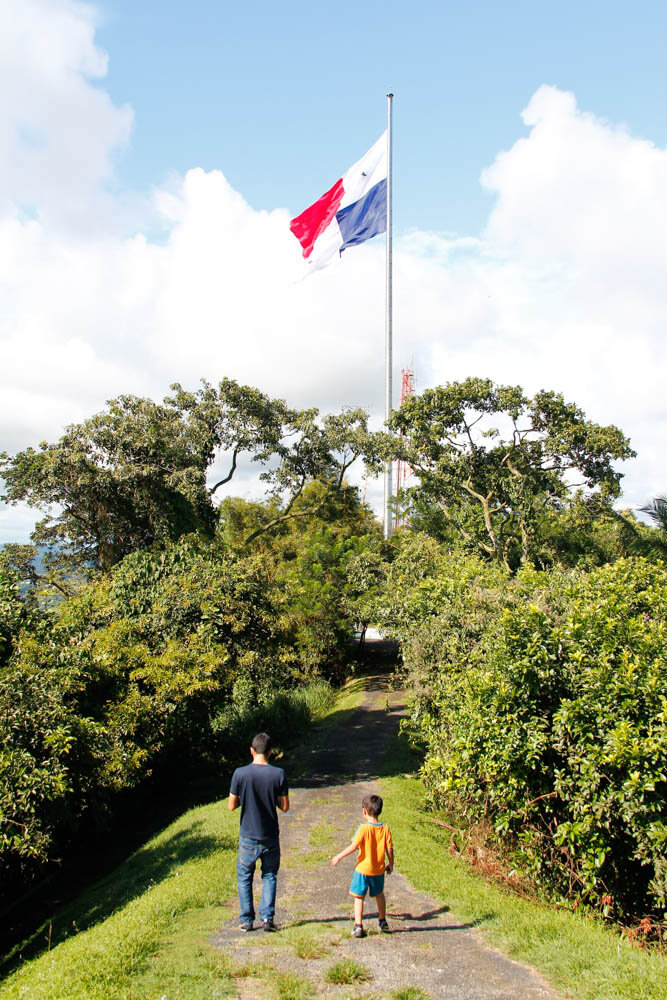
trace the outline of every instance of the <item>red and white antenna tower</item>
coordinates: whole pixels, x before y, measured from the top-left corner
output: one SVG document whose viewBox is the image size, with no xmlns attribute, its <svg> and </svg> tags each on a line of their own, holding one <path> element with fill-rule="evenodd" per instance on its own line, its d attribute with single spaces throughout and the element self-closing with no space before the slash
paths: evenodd
<svg viewBox="0 0 667 1000">
<path fill-rule="evenodd" d="M 413 363 L 411 359 L 409 367 L 402 369 L 402 375 L 400 401 L 401 406 L 415 390 L 414 382 L 415 376 Z M 397 495 L 406 487 L 408 479 L 413 475 L 412 470 L 408 463 L 402 460 L 397 461 L 396 484 Z M 406 517 L 399 512 L 396 515 L 395 527 L 398 527 L 406 523 Z"/>
</svg>

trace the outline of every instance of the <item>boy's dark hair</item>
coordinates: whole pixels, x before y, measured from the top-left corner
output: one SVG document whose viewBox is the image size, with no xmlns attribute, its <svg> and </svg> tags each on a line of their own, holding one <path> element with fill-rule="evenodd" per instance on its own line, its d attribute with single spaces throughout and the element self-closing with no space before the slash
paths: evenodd
<svg viewBox="0 0 667 1000">
<path fill-rule="evenodd" d="M 271 751 L 272 747 L 271 737 L 266 733 L 263 732 L 256 735 L 253 739 L 251 745 L 254 751 L 258 754 L 265 756 Z"/>
<path fill-rule="evenodd" d="M 379 795 L 371 794 L 365 797 L 362 802 L 362 807 L 366 812 L 366 813 L 374 818 L 378 817 L 382 811 L 383 805 L 383 800 Z"/>
</svg>

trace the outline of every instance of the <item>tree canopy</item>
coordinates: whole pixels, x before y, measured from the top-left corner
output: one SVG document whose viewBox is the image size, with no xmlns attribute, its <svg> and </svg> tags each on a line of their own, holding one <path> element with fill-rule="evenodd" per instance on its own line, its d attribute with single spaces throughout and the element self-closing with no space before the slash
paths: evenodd
<svg viewBox="0 0 667 1000">
<path fill-rule="evenodd" d="M 109 569 L 129 553 L 194 532 L 211 537 L 216 521 L 215 496 L 235 476 L 241 454 L 260 464 L 268 491 L 282 502 L 272 518 L 257 527 L 247 543 L 285 518 L 310 516 L 316 508 L 293 511 L 294 504 L 309 481 L 319 480 L 335 491 L 341 488 L 347 468 L 362 454 L 377 462 L 364 410 L 348 410 L 319 419 L 317 409 L 295 410 L 253 388 L 226 378 L 216 388 L 205 382 L 193 393 L 176 384 L 162 404 L 127 394 L 110 401 L 106 410 L 80 423 L 69 426 L 60 440 L 0 457 L 0 465 L 9 504 L 24 501 L 45 513 L 33 532 L 33 541 L 48 551 L 46 560 L 53 570 L 59 566 Z M 225 474 L 210 486 L 207 479 L 217 458 L 229 461 Z"/>
<path fill-rule="evenodd" d="M 575 492 L 598 512 L 608 509 L 620 493 L 621 473 L 614 468 L 613 461 L 635 456 L 626 437 L 615 425 L 602 426 L 587 420 L 582 410 L 556 392 L 540 391 L 531 400 L 519 386 L 496 385 L 488 379 L 468 378 L 409 397 L 391 418 L 390 429 L 396 432 L 390 447 L 394 454 L 409 463 L 420 481 L 410 492 L 415 500 L 437 505 L 444 521 L 471 546 L 509 567 L 528 561 L 534 553 L 537 526 L 545 512 L 560 508 Z"/>
</svg>

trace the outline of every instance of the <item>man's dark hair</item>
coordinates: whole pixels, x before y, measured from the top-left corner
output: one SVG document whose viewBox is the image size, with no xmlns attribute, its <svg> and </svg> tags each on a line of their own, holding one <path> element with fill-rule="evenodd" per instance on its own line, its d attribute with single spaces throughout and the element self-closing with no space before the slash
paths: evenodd
<svg viewBox="0 0 667 1000">
<path fill-rule="evenodd" d="M 371 794 L 365 797 L 362 802 L 362 807 L 366 812 L 366 813 L 374 818 L 378 817 L 382 811 L 383 805 L 383 800 L 379 795 Z"/>
<path fill-rule="evenodd" d="M 251 745 L 253 749 L 256 753 L 267 757 L 272 748 L 272 744 L 270 736 L 266 733 L 258 733 L 253 739 Z"/>
</svg>

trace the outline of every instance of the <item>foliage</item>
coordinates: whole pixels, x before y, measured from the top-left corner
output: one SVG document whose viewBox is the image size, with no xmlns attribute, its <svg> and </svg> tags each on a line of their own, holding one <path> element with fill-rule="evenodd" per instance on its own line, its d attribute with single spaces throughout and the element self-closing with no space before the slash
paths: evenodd
<svg viewBox="0 0 667 1000">
<path fill-rule="evenodd" d="M 254 695 L 247 685 L 235 684 L 232 700 L 211 719 L 211 731 L 226 748 L 247 747 L 256 733 L 266 731 L 271 732 L 275 747 L 280 747 L 300 739 L 315 720 L 324 715 L 331 705 L 334 697 L 333 690 L 327 682 L 321 679 L 299 688 L 280 691 L 265 695 L 265 700 L 258 704 Z"/>
<path fill-rule="evenodd" d="M 642 559 L 623 559 L 587 573 L 540 573 L 528 569 L 504 584 L 464 564 L 458 571 L 440 563 L 432 580 L 416 589 L 427 597 L 404 608 L 402 628 L 406 629 L 405 668 L 415 689 L 411 723 L 412 736 L 426 747 L 424 777 L 433 802 L 453 809 L 469 823 L 490 824 L 511 853 L 515 867 L 554 895 L 595 906 L 616 918 L 661 912 L 667 900 L 667 827 L 664 816 L 667 787 L 667 676 L 665 659 L 667 571 Z M 439 594 L 440 614 L 434 614 L 428 597 Z"/>
<path fill-rule="evenodd" d="M 25 501 L 46 513 L 33 532 L 33 540 L 52 551 L 52 562 L 108 569 L 131 551 L 178 538 L 181 534 L 199 530 L 211 533 L 214 520 L 211 502 L 206 489 L 205 475 L 216 441 L 211 431 L 207 436 L 182 408 L 125 395 L 111 401 L 108 410 L 69 428 L 56 444 L 42 443 L 38 452 L 31 447 L 2 462 L 8 502 Z"/>
<path fill-rule="evenodd" d="M 384 633 L 390 637 L 408 643 L 416 630 L 428 631 L 440 627 L 443 614 L 448 621 L 440 630 L 453 636 L 468 626 L 466 616 L 476 620 L 487 598 L 491 605 L 484 621 L 497 612 L 499 597 L 506 588 L 509 577 L 504 568 L 485 562 L 481 557 L 449 551 L 427 535 L 412 531 L 396 537 L 394 542 L 397 552 L 386 572 L 386 582 L 375 603 L 375 615 Z"/>
<path fill-rule="evenodd" d="M 8 558 L 4 552 L 0 550 L 0 670 L 10 657 L 15 639 L 26 617 L 26 608 L 20 594 L 20 580 L 19 575 L 11 565 Z"/>
<path fill-rule="evenodd" d="M 619 511 L 609 508 L 598 511 L 596 516 L 591 516 L 590 505 L 577 496 L 557 510 L 546 511 L 540 520 L 537 532 L 534 561 L 541 569 L 553 566 L 562 567 L 593 568 L 626 556 L 648 554 L 652 547 L 652 530 L 640 522 L 630 510 Z"/>
<path fill-rule="evenodd" d="M 420 482 L 408 491 L 413 497 L 439 506 L 441 519 L 462 537 L 470 550 L 480 552 L 510 568 L 534 558 L 537 523 L 546 511 L 557 509 L 568 499 L 574 486 L 586 487 L 592 511 L 606 510 L 619 494 L 620 475 L 611 462 L 634 456 L 628 441 L 615 426 L 603 427 L 586 420 L 582 411 L 555 392 L 540 391 L 530 400 L 518 386 L 497 386 L 487 379 L 470 378 L 460 383 L 450 383 L 408 398 L 388 423 L 395 433 L 391 451 L 410 464 Z"/>
<path fill-rule="evenodd" d="M 234 477 L 241 454 L 260 464 L 271 495 L 282 501 L 274 515 L 257 528 L 247 541 L 291 517 L 310 517 L 319 508 L 292 510 L 309 481 L 318 480 L 340 491 L 347 470 L 361 454 L 377 465 L 375 438 L 368 431 L 366 414 L 361 410 L 348 410 L 318 419 L 317 409 L 294 410 L 253 388 L 223 378 L 217 389 L 205 382 L 197 392 L 186 391 L 178 384 L 172 387 L 174 394 L 160 403 L 126 394 L 109 402 L 107 410 L 69 428 L 56 444 L 41 443 L 39 450 L 29 448 L 12 456 L 0 455 L 0 464 L 8 503 L 27 502 L 46 514 L 33 531 L 33 542 L 47 548 L 46 566 L 109 569 L 129 553 L 158 544 L 163 545 L 193 531 L 211 537 L 215 524 L 214 494 Z M 206 475 L 220 454 L 229 455 L 229 471 L 209 488 Z"/>
<path fill-rule="evenodd" d="M 63 701 L 63 693 L 52 671 L 5 669 L 0 672 L 0 876 L 5 883 L 11 873 L 32 871 L 36 863 L 46 861 L 53 841 L 54 828 L 67 821 L 66 806 L 70 790 L 68 760 L 76 726 Z"/>
<path fill-rule="evenodd" d="M 654 522 L 663 532 L 667 532 L 667 497 L 663 496 L 656 496 L 654 499 L 640 509 L 649 515 Z"/>
<path fill-rule="evenodd" d="M 294 513 L 318 508 L 318 516 L 301 521 L 295 519 L 283 521 L 268 543 L 263 543 L 260 535 L 253 544 L 272 583 L 276 602 L 277 624 L 303 676 L 319 673 L 331 680 L 341 680 L 349 666 L 351 634 L 367 613 L 368 587 L 383 574 L 385 546 L 378 526 L 369 510 L 360 502 L 357 490 L 344 484 L 340 490 L 332 491 L 326 484 L 310 483 L 294 506 Z M 234 521 L 239 522 L 239 505 L 234 503 Z M 226 536 L 230 529 L 227 521 L 224 528 Z"/>
</svg>

